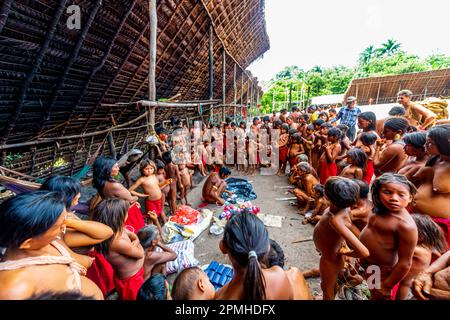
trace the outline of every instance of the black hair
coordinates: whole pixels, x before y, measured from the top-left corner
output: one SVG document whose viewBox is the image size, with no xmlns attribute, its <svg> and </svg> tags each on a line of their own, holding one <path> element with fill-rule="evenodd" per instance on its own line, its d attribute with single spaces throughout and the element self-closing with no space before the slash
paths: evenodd
<svg viewBox="0 0 450 320">
<path fill-rule="evenodd" d="M 314 121 L 313 124 L 314 126 L 318 126 L 320 127 L 324 122 L 325 124 L 325 121 L 321 119 L 318 119 Z"/>
<path fill-rule="evenodd" d="M 149 166 L 153 167 L 154 171 L 154 174 L 156 174 L 157 168 L 156 164 L 151 160 L 149 159 L 144 159 L 140 164 L 140 168 L 139 168 L 141 175 L 145 175 L 144 174 L 143 172 L 146 167 Z"/>
<path fill-rule="evenodd" d="M 306 129 L 309 130 L 314 130 L 314 125 L 313 124 L 309 124 Z"/>
<path fill-rule="evenodd" d="M 293 111 L 291 112 L 299 111 L 299 108 L 295 106 L 294 107 L 293 106 L 291 110 Z"/>
<path fill-rule="evenodd" d="M 153 241 L 157 238 L 158 234 L 158 230 L 156 226 L 152 224 L 150 224 L 143 227 L 137 232 L 137 236 L 143 248 L 145 249 L 149 248 L 152 244 L 152 240 Z"/>
<path fill-rule="evenodd" d="M 61 193 L 65 201 L 65 205 L 67 210 L 71 208 L 73 200 L 77 195 L 81 193 L 81 185 L 79 181 L 74 178 L 57 175 L 51 177 L 46 179 L 42 185 L 41 184 L 40 190 L 44 190 L 57 192 Z"/>
<path fill-rule="evenodd" d="M 235 122 L 234 121 L 230 123 L 230 126 L 232 126 L 230 127 L 237 126 Z"/>
<path fill-rule="evenodd" d="M 306 123 L 310 122 L 309 121 L 309 115 L 307 114 L 302 114 L 302 116 Z"/>
<path fill-rule="evenodd" d="M 172 162 L 172 156 L 170 151 L 167 151 L 162 154 L 162 159 L 165 163 L 166 165 Z"/>
<path fill-rule="evenodd" d="M 434 222 L 430 216 L 423 214 L 419 214 L 415 213 L 410 215 L 415 222 L 417 227 L 418 233 L 418 240 L 417 245 L 426 247 L 431 250 L 435 250 L 440 253 L 443 253 L 447 251 L 447 243 L 441 228 Z"/>
<path fill-rule="evenodd" d="M 376 114 L 370 111 L 366 111 L 368 112 L 363 112 L 358 115 L 358 117 L 370 122 L 369 125 L 367 129 L 373 131 L 377 130 L 376 129 Z"/>
<path fill-rule="evenodd" d="M 110 227 L 113 231 L 114 235 L 108 239 L 96 245 L 95 246 L 96 250 L 104 255 L 108 254 L 110 246 L 114 238 L 117 233 L 122 231 L 124 227 L 125 218 L 127 214 L 129 207 L 129 202 L 125 200 L 118 198 L 110 198 L 101 201 L 95 208 L 94 207 L 92 220 L 102 223 Z"/>
<path fill-rule="evenodd" d="M 242 299 L 247 300 L 264 300 L 266 296 L 265 290 L 266 284 L 260 263 L 268 251 L 270 245 L 268 233 L 263 222 L 257 217 L 246 210 L 241 213 L 233 215 L 226 224 L 223 238 L 223 242 L 227 248 L 229 253 L 240 267 L 245 268 L 245 277 L 243 285 L 243 295 Z M 256 257 L 248 253 L 256 253 Z"/>
<path fill-rule="evenodd" d="M 270 117 L 268 116 L 264 116 L 262 120 L 264 121 L 262 122 L 270 122 Z"/>
<path fill-rule="evenodd" d="M 320 112 L 318 116 L 319 118 L 324 115 L 326 116 L 326 120 L 324 121 L 328 121 L 329 120 L 329 116 L 327 112 Z"/>
<path fill-rule="evenodd" d="M 253 123 L 258 120 L 260 120 L 259 117 L 254 117 L 253 119 Z"/>
<path fill-rule="evenodd" d="M 335 127 L 333 127 L 328 130 L 327 136 L 334 136 L 339 140 L 341 140 L 343 136 L 342 131 L 339 131 L 341 130 Z"/>
<path fill-rule="evenodd" d="M 158 159 L 157 160 L 156 158 L 155 163 L 158 171 L 160 169 L 164 169 L 165 167 L 165 166 L 164 162 Z"/>
<path fill-rule="evenodd" d="M 226 124 L 228 124 L 232 123 L 233 120 L 232 117 L 228 116 L 224 118 L 226 119 L 225 120 Z"/>
<path fill-rule="evenodd" d="M 330 201 L 333 205 L 339 208 L 347 208 L 356 204 L 359 199 L 359 186 L 354 182 L 350 179 L 342 177 L 331 177 L 325 184 L 325 194 Z"/>
<path fill-rule="evenodd" d="M 186 268 L 179 272 L 173 283 L 172 288 L 171 294 L 173 300 L 189 300 L 191 297 L 192 287 L 196 282 L 199 278 L 202 271 L 198 266 Z"/>
<path fill-rule="evenodd" d="M 388 113 L 391 116 L 404 116 L 406 112 L 405 108 L 402 106 L 393 106 Z"/>
<path fill-rule="evenodd" d="M 283 251 L 281 247 L 275 240 L 271 239 L 270 240 L 270 249 L 266 256 L 264 260 L 264 264 L 265 264 L 267 268 L 269 268 L 276 265 L 282 268 L 284 268 L 285 260 L 285 256 Z"/>
<path fill-rule="evenodd" d="M 246 122 L 245 121 L 241 121 L 239 124 L 239 126 L 245 125 L 243 126 L 246 127 Z"/>
<path fill-rule="evenodd" d="M 302 141 L 302 135 L 300 133 L 296 132 L 293 134 L 293 138 L 296 143 L 301 143 Z"/>
<path fill-rule="evenodd" d="M 408 120 L 404 118 L 394 117 L 393 118 L 389 118 L 385 120 L 384 124 L 384 128 L 390 128 L 395 131 L 397 131 L 399 130 L 403 132 L 403 134 L 406 133 L 407 128 L 409 125 L 409 124 Z"/>
<path fill-rule="evenodd" d="M 361 180 L 357 179 L 351 179 L 357 184 L 358 184 L 360 191 L 359 190 L 359 195 L 360 199 L 364 199 L 368 198 L 368 193 L 369 195 L 370 188 L 366 181 Z"/>
<path fill-rule="evenodd" d="M 283 109 L 279 112 L 284 113 L 282 112 L 287 112 L 287 109 Z"/>
<path fill-rule="evenodd" d="M 427 136 L 426 132 L 412 132 L 403 136 L 403 140 L 405 144 L 409 144 L 413 146 L 413 147 L 422 151 L 423 153 L 425 150 L 426 136 Z"/>
<path fill-rule="evenodd" d="M 28 239 L 42 235 L 46 232 L 54 225 L 65 209 L 65 200 L 61 194 L 57 192 L 37 191 L 27 193 L 23 193 L 8 199 L 0 205 L 0 246 L 9 249 L 18 249 L 22 243 Z"/>
<path fill-rule="evenodd" d="M 324 197 L 323 196 L 325 192 L 325 188 L 324 185 L 320 184 L 316 184 L 313 188 L 313 190 L 314 190 L 318 193 L 320 197 Z"/>
<path fill-rule="evenodd" d="M 324 127 L 329 129 L 333 127 L 330 123 L 326 122 L 324 124 L 323 122 L 320 126 L 322 129 Z"/>
<path fill-rule="evenodd" d="M 406 186 L 409 190 L 411 196 L 414 196 L 417 191 L 416 187 L 403 175 L 392 173 L 385 173 L 380 176 L 373 182 L 371 186 L 371 190 L 372 200 L 374 205 L 373 212 L 376 214 L 383 215 L 389 212 L 383 204 L 380 199 L 380 193 L 382 186 L 389 183 L 400 184 Z"/>
<path fill-rule="evenodd" d="M 434 127 L 429 130 L 427 136 L 435 142 L 437 148 L 439 153 L 445 156 L 450 156 L 450 125 L 439 125 Z"/>
<path fill-rule="evenodd" d="M 409 133 L 413 132 L 417 132 L 418 130 L 419 129 L 415 126 L 409 125 L 407 128 L 407 132 Z"/>
<path fill-rule="evenodd" d="M 375 133 L 371 132 L 362 132 L 361 136 L 360 137 L 360 141 L 364 144 L 368 145 L 372 145 L 375 144 L 378 138 L 378 137 Z"/>
<path fill-rule="evenodd" d="M 351 148 L 347 153 L 347 157 L 349 157 L 353 160 L 353 164 L 362 169 L 365 170 L 368 158 L 366 153 L 362 150 L 359 148 Z"/>
<path fill-rule="evenodd" d="M 219 171 L 219 175 L 220 177 L 225 176 L 229 176 L 231 174 L 231 170 L 228 167 L 224 166 L 222 167 L 221 167 Z"/>
<path fill-rule="evenodd" d="M 292 136 L 297 133 L 297 130 L 295 129 L 291 129 L 293 128 L 289 129 L 288 133 L 289 133 L 290 136 Z"/>
<path fill-rule="evenodd" d="M 165 276 L 160 273 L 155 273 L 148 279 L 144 282 L 139 290 L 137 295 L 136 300 L 167 300 L 167 289 L 165 285 Z"/>
<path fill-rule="evenodd" d="M 114 182 L 114 180 L 111 176 L 112 168 L 118 162 L 114 159 L 109 157 L 100 156 L 94 161 L 93 166 L 93 185 L 97 190 L 100 195 L 102 195 L 104 186 L 107 181 Z"/>
<path fill-rule="evenodd" d="M 91 296 L 83 295 L 80 291 L 74 290 L 70 291 L 60 292 L 48 291 L 41 291 L 37 293 L 35 293 L 25 300 L 95 300 L 95 296 Z"/>
<path fill-rule="evenodd" d="M 273 126 L 274 129 L 277 129 L 284 123 L 280 120 L 275 120 Z"/>
<path fill-rule="evenodd" d="M 349 128 L 347 125 L 343 124 L 340 124 L 335 127 L 339 129 L 340 129 L 344 136 L 346 134 Z"/>
<path fill-rule="evenodd" d="M 337 114 L 337 113 L 336 109 L 332 108 L 330 108 L 328 112 L 328 113 L 332 113 L 331 112 L 335 114 Z"/>
<path fill-rule="evenodd" d="M 282 129 L 286 131 L 289 131 L 289 125 L 288 125 L 285 123 L 284 122 L 281 126 Z"/>
</svg>

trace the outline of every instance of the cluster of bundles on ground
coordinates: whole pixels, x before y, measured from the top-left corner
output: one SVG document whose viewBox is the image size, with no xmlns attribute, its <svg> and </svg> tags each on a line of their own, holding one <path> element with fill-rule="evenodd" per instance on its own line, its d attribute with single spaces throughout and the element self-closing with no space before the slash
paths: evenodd
<svg viewBox="0 0 450 320">
<path fill-rule="evenodd" d="M 221 288 L 226 284 L 233 278 L 234 274 L 234 272 L 231 266 L 226 266 L 228 265 L 221 264 L 215 261 L 212 261 L 204 270 L 214 287 L 216 291 L 217 290 Z"/>
<path fill-rule="evenodd" d="M 257 196 L 253 189 L 253 185 L 245 179 L 235 178 L 229 178 L 226 180 L 227 186 L 226 190 L 233 192 L 233 195 L 229 195 L 228 193 L 223 193 L 222 198 L 228 203 L 234 204 L 242 202 L 251 201 L 257 198 Z"/>
<path fill-rule="evenodd" d="M 236 214 L 241 213 L 245 210 L 247 210 L 256 215 L 260 212 L 260 208 L 254 205 L 249 201 L 244 202 L 236 204 L 237 205 L 231 204 L 229 204 L 225 206 L 223 212 L 219 214 L 219 219 L 224 219 L 229 220 L 232 216 Z"/>
<path fill-rule="evenodd" d="M 417 102 L 417 103 L 434 112 L 437 116 L 437 120 L 448 119 L 449 114 L 448 111 L 447 106 L 448 108 L 448 103 L 445 99 L 441 99 L 433 97 L 431 97 L 421 101 Z"/>
</svg>

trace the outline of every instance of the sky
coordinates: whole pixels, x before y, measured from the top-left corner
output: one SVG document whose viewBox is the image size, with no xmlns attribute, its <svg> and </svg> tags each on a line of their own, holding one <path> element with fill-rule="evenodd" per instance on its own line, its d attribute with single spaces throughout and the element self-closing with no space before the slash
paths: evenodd
<svg viewBox="0 0 450 320">
<path fill-rule="evenodd" d="M 376 48 L 390 37 L 402 43 L 402 48 L 409 53 L 424 57 L 432 53 L 437 52 L 450 55 L 450 1 L 446 0 L 265 0 L 265 6 L 266 26 L 271 48 L 260 58 L 251 64 L 248 68 L 261 81 L 268 81 L 286 66 L 296 65 L 305 70 L 317 65 L 328 67 L 335 65 L 356 66 L 359 54 L 372 43 Z"/>
</svg>

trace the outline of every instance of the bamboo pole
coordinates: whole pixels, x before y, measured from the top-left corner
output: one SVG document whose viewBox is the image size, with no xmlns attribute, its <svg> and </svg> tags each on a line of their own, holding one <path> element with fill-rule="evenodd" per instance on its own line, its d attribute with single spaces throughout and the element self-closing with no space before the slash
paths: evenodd
<svg viewBox="0 0 450 320">
<path fill-rule="evenodd" d="M 226 100 L 226 52 L 224 48 L 223 50 L 223 75 L 222 94 L 222 102 L 225 106 Z M 225 121 L 225 107 L 223 107 L 222 110 L 222 121 Z"/>
<path fill-rule="evenodd" d="M 210 100 L 213 99 L 213 66 L 214 62 L 213 51 L 213 27 L 211 22 L 209 29 L 209 98 Z"/>
<path fill-rule="evenodd" d="M 234 71 L 233 84 L 234 98 L 233 102 L 235 106 L 237 103 L 237 95 L 236 78 L 236 65 L 234 62 Z M 233 113 L 233 118 L 235 122 L 236 120 L 236 108 L 234 108 Z"/>
<path fill-rule="evenodd" d="M 156 61 L 157 29 L 157 13 L 156 0 L 149 0 L 149 17 L 150 27 L 149 50 L 149 101 L 156 101 L 156 81 L 155 77 L 156 73 Z M 149 109 L 149 122 L 151 133 L 154 133 L 155 121 L 155 113 L 156 107 L 152 105 Z"/>
</svg>

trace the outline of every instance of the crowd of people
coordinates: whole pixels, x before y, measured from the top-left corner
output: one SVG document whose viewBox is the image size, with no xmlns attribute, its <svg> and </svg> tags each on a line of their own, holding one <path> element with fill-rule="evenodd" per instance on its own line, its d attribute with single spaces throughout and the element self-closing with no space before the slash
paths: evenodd
<svg viewBox="0 0 450 320">
<path fill-rule="evenodd" d="M 418 299 L 450 299 L 450 259 L 448 249 L 450 242 L 450 159 L 450 125 L 436 123 L 436 117 L 431 111 L 411 101 L 412 93 L 403 89 L 398 95 L 399 106 L 393 107 L 386 119 L 377 119 L 373 112 L 361 112 L 354 97 L 348 97 L 347 105 L 338 110 L 314 105 L 302 112 L 296 107 L 260 119 L 255 117 L 248 129 L 245 121 L 237 124 L 230 120 L 218 126 L 203 125 L 200 144 L 191 144 L 189 161 L 181 161 L 177 150 L 184 146 L 183 139 L 170 138 L 165 128 L 157 128 L 159 144 L 154 160 L 138 158 L 126 163 L 127 170 L 121 169 L 115 159 L 101 156 L 93 163 L 93 185 L 98 193 L 90 202 L 90 216 L 82 219 L 71 210 L 79 201 L 81 190 L 79 181 L 70 177 L 54 176 L 47 179 L 40 190 L 15 196 L 0 204 L 0 299 L 104 299 L 115 290 L 120 300 L 261 299 L 313 299 L 304 275 L 320 274 L 323 299 L 335 299 L 340 278 L 344 277 L 355 286 L 367 281 L 373 299 L 408 299 L 413 295 Z M 271 167 L 260 155 L 274 152 L 273 145 L 277 149 L 278 161 L 277 176 L 288 177 L 304 224 L 314 224 L 313 241 L 320 255 L 319 269 L 303 272 L 296 268 L 284 269 L 284 254 L 276 242 L 271 239 L 262 221 L 249 212 L 233 215 L 227 223 L 218 250 L 228 256 L 234 270 L 234 278 L 217 292 L 203 270 L 197 267 L 187 268 L 178 273 L 171 289 L 166 277 L 166 263 L 177 259 L 177 254 L 161 241 L 161 228 L 181 204 L 189 205 L 187 195 L 193 185 L 192 178 L 195 171 L 208 176 L 202 190 L 203 202 L 224 205 L 223 192 L 227 192 L 225 179 L 231 174 L 230 165 L 238 175 L 255 175 L 259 167 Z M 141 176 L 133 181 L 127 172 L 136 164 Z M 195 143 L 195 133 L 192 127 L 188 139 Z M 124 173 L 125 181 L 116 180 L 120 172 Z M 277 141 L 273 141 L 272 130 L 277 132 Z M 233 154 L 231 162 L 227 156 L 231 149 Z"/>
</svg>

